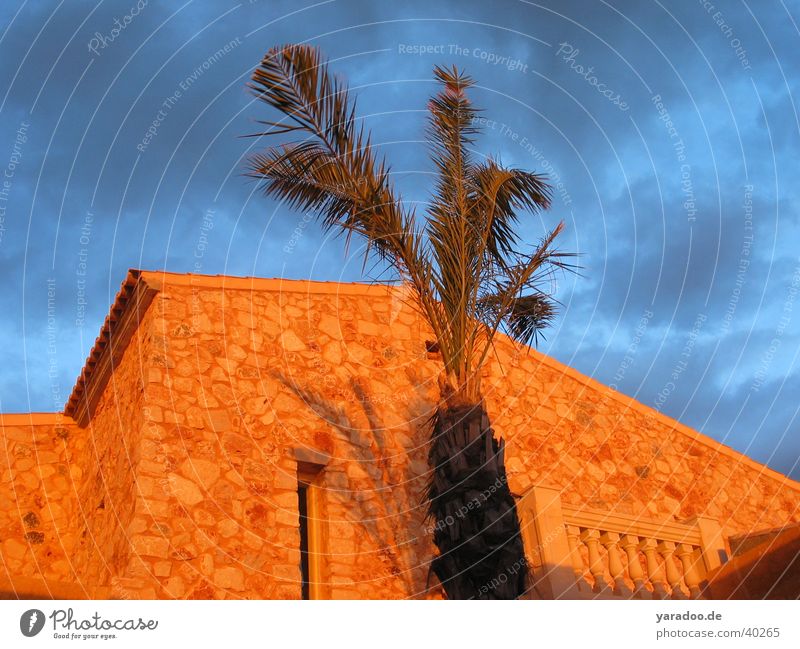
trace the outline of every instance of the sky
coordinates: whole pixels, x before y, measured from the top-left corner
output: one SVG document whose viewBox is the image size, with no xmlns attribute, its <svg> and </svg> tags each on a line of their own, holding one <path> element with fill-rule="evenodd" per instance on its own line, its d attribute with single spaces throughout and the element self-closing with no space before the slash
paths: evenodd
<svg viewBox="0 0 800 649">
<path fill-rule="evenodd" d="M 391 167 L 393 180 L 403 199 L 424 213 L 434 172 L 424 141 L 426 99 L 434 92 L 433 65 L 457 65 L 476 80 L 471 99 L 486 112 L 475 155 L 493 155 L 503 163 L 545 173 L 555 188 L 551 211 L 522 217 L 521 235 L 530 244 L 563 219 L 560 248 L 580 253 L 581 274 L 558 277 L 553 288 L 562 305 L 539 350 L 795 479 L 800 478 L 800 246 L 798 162 L 800 147 L 800 6 L 797 2 L 695 1 L 670 2 L 384 1 L 77 1 L 0 3 L 0 272 L 5 281 L 0 296 L 0 412 L 61 411 L 128 268 L 341 281 L 368 281 L 356 246 L 347 257 L 341 239 L 324 236 L 310 218 L 266 197 L 243 173 L 248 155 L 266 146 L 264 139 L 241 137 L 259 131 L 258 120 L 276 116 L 249 94 L 245 84 L 267 49 L 283 43 L 311 43 L 320 47 L 357 96 L 359 112 Z"/>
</svg>

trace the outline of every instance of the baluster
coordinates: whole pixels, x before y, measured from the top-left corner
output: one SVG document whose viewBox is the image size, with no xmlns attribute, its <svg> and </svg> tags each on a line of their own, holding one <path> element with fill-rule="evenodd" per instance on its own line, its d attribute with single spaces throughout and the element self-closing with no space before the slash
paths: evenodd
<svg viewBox="0 0 800 649">
<path fill-rule="evenodd" d="M 624 579 L 624 567 L 620 556 L 619 545 L 620 537 L 618 533 L 610 532 L 604 532 L 601 537 L 601 542 L 607 550 L 609 561 L 609 571 L 614 583 L 614 594 L 624 597 L 630 597 L 631 592 Z"/>
<path fill-rule="evenodd" d="M 681 586 L 682 576 L 675 563 L 674 556 L 676 544 L 670 541 L 661 541 L 658 545 L 658 550 L 664 560 L 667 581 L 671 588 L 673 599 L 685 599 Z"/>
<path fill-rule="evenodd" d="M 681 543 L 678 548 L 677 554 L 683 566 L 684 572 L 684 580 L 690 592 L 690 598 L 698 600 L 701 596 L 701 591 L 699 585 L 701 580 L 696 567 L 697 559 L 694 553 L 694 548 L 689 544 L 685 543 Z"/>
<path fill-rule="evenodd" d="M 585 529 L 580 533 L 580 539 L 584 542 L 587 547 L 589 556 L 589 568 L 590 572 L 594 578 L 594 592 L 598 593 L 602 593 L 608 590 L 608 585 L 605 579 L 603 561 L 598 548 L 600 535 L 599 530 Z"/>
<path fill-rule="evenodd" d="M 626 554 L 628 561 L 628 574 L 634 585 L 633 592 L 634 597 L 642 599 L 645 598 L 650 598 L 650 594 L 647 590 L 644 583 L 644 574 L 641 564 L 639 554 L 639 539 L 637 536 L 628 534 L 623 537 L 621 545 Z"/>
<path fill-rule="evenodd" d="M 647 568 L 647 575 L 649 581 L 653 587 L 653 591 L 652 595 L 653 599 L 666 599 L 669 597 L 665 585 L 665 579 L 664 572 L 659 562 L 656 550 L 657 546 L 656 540 L 651 538 L 645 538 L 640 542 L 639 547 L 645 555 Z"/>
<path fill-rule="evenodd" d="M 571 561 L 576 578 L 576 584 L 579 590 L 582 590 L 586 585 L 584 574 L 584 566 L 582 557 L 580 551 L 580 528 L 573 525 L 567 525 L 566 529 Z"/>
</svg>

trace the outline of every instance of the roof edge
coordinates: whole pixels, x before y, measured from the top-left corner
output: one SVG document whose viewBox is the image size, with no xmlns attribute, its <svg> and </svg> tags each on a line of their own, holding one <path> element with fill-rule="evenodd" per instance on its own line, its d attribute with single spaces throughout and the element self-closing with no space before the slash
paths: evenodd
<svg viewBox="0 0 800 649">
<path fill-rule="evenodd" d="M 375 283 L 341 282 L 279 278 L 264 278 L 249 276 L 217 275 L 209 275 L 186 273 L 175 273 L 161 270 L 157 271 L 144 271 L 138 271 L 141 277 L 151 287 L 160 290 L 167 286 L 188 286 L 200 288 L 219 288 L 232 290 L 275 291 L 302 293 L 342 295 L 366 295 L 381 296 L 394 291 L 402 292 L 406 290 L 401 284 Z"/>
<path fill-rule="evenodd" d="M 73 418 L 80 427 L 87 427 L 101 393 L 115 366 L 120 360 L 144 313 L 157 292 L 156 288 L 148 286 L 139 269 L 129 269 L 118 292 L 65 406 L 64 414 Z"/>
</svg>

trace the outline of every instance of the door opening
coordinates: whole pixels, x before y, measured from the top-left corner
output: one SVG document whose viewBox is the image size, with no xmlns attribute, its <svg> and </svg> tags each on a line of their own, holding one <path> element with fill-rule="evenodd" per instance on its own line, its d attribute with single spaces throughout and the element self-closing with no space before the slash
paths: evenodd
<svg viewBox="0 0 800 649">
<path fill-rule="evenodd" d="M 301 592 L 302 599 L 322 599 L 321 561 L 323 556 L 320 492 L 321 466 L 298 463 L 298 499 L 300 546 Z"/>
</svg>

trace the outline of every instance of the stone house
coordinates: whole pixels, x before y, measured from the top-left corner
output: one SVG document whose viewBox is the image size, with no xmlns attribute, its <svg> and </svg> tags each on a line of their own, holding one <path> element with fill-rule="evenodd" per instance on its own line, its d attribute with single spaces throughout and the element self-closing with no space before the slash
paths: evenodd
<svg viewBox="0 0 800 649">
<path fill-rule="evenodd" d="M 437 587 L 428 583 L 428 566 L 433 550 L 423 499 L 428 473 L 426 450 L 429 418 L 435 408 L 440 360 L 425 344 L 432 338 L 401 287 L 176 274 L 131 270 L 125 280 L 62 414 L 0 414 L 0 589 L 6 597 L 129 598 L 415 598 L 441 596 Z M 800 484 L 534 350 L 520 349 L 503 337 L 483 379 L 494 431 L 505 439 L 509 483 L 518 500 L 528 558 L 533 571 L 530 597 L 701 597 L 706 577 L 730 557 L 735 539 L 800 521 Z"/>
</svg>

